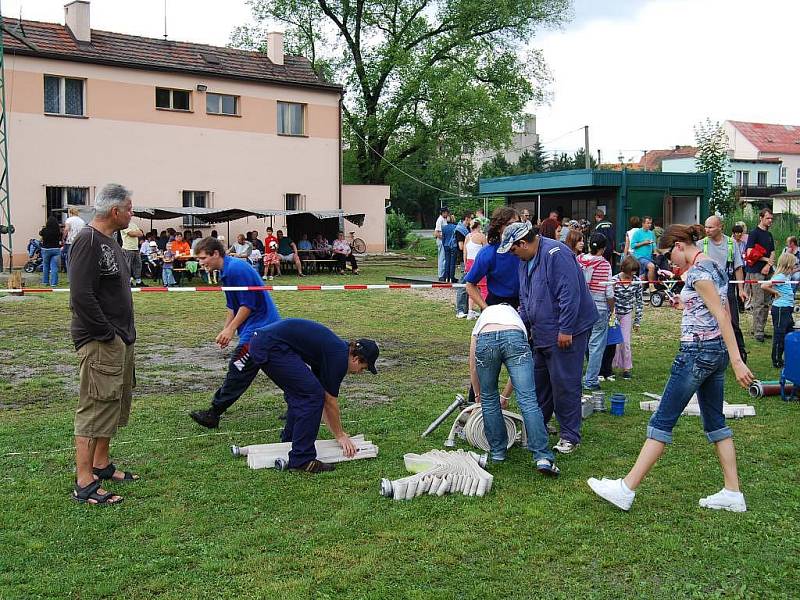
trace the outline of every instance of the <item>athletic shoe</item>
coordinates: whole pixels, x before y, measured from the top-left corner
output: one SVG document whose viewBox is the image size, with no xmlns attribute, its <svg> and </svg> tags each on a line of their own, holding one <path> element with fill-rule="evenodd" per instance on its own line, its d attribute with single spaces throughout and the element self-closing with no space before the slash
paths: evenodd
<svg viewBox="0 0 800 600">
<path fill-rule="evenodd" d="M 462 319 L 467 318 L 468 315 L 462 311 L 459 311 L 456 316 L 458 319 Z"/>
<path fill-rule="evenodd" d="M 536 469 L 541 473 L 548 476 L 555 477 L 559 475 L 560 471 L 553 461 L 551 461 L 548 459 L 538 459 L 536 462 Z"/>
<path fill-rule="evenodd" d="M 577 448 L 577 444 L 565 439 L 560 438 L 557 444 L 552 449 L 562 454 L 569 454 L 573 452 Z"/>
<path fill-rule="evenodd" d="M 316 474 L 324 472 L 329 472 L 335 470 L 335 465 L 333 464 L 323 462 L 316 459 L 314 459 L 298 467 L 292 468 L 289 470 L 296 471 L 301 471 L 312 474 Z"/>
<path fill-rule="evenodd" d="M 197 423 L 202 426 L 210 429 L 214 429 L 218 428 L 220 418 L 217 414 L 210 410 L 200 410 L 196 411 L 189 412 L 190 417 Z"/>
<path fill-rule="evenodd" d="M 699 500 L 699 506 L 711 509 L 720 510 L 725 510 L 733 512 L 743 512 L 747 511 L 744 497 L 741 492 L 734 492 L 723 488 L 722 490 L 714 494 Z"/>
<path fill-rule="evenodd" d="M 605 381 L 610 382 L 615 382 L 616 380 L 614 375 L 610 375 L 606 377 L 605 376 Z"/>
<path fill-rule="evenodd" d="M 269 276 L 268 279 L 270 281 L 271 281 L 275 278 L 273 276 Z"/>
<path fill-rule="evenodd" d="M 479 317 L 479 313 L 476 311 L 472 310 L 468 312 L 467 316 L 467 320 L 477 320 Z"/>
<path fill-rule="evenodd" d="M 558 429 L 547 423 L 546 427 L 548 435 L 558 435 L 559 431 Z"/>
<path fill-rule="evenodd" d="M 622 479 L 611 480 L 606 478 L 599 480 L 593 477 L 586 480 L 589 487 L 599 496 L 612 504 L 625 511 L 629 510 L 635 497 L 635 492 L 625 488 Z"/>
<path fill-rule="evenodd" d="M 607 379 L 604 376 L 600 375 L 598 376 L 598 380 L 599 382 L 603 382 Z"/>
<path fill-rule="evenodd" d="M 583 387 L 584 391 L 590 392 L 601 391 L 602 388 L 598 385 L 589 386 L 585 385 Z"/>
<path fill-rule="evenodd" d="M 623 380 L 624 380 L 628 381 L 632 379 L 632 376 L 630 371 L 624 371 L 622 376 Z"/>
</svg>

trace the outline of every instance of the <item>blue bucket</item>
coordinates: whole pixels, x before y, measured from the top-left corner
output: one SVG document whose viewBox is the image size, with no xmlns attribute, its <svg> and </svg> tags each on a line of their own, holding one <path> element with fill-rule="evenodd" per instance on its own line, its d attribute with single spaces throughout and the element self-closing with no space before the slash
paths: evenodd
<svg viewBox="0 0 800 600">
<path fill-rule="evenodd" d="M 626 401 L 625 395 L 620 393 L 616 393 L 612 395 L 610 402 L 611 406 L 610 410 L 610 414 L 616 416 L 621 416 L 624 414 L 624 410 Z"/>
</svg>

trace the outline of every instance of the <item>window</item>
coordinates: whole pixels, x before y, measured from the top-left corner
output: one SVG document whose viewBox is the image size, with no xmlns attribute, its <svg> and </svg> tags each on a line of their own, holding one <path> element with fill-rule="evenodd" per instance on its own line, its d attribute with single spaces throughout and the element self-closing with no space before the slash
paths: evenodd
<svg viewBox="0 0 800 600">
<path fill-rule="evenodd" d="M 757 176 L 757 183 L 759 187 L 765 187 L 767 186 L 767 182 L 768 172 L 764 171 L 758 171 Z"/>
<path fill-rule="evenodd" d="M 162 109 L 182 111 L 190 111 L 190 98 L 191 92 L 187 90 L 182 90 L 163 88 L 156 88 L 155 92 L 156 102 L 156 107 Z"/>
<path fill-rule="evenodd" d="M 787 167 L 781 167 L 780 172 L 780 185 L 781 185 L 785 186 L 787 181 Z"/>
<path fill-rule="evenodd" d="M 206 93 L 206 110 L 208 114 L 238 115 L 238 108 L 239 100 L 237 96 L 212 93 Z"/>
<path fill-rule="evenodd" d="M 285 210 L 301 210 L 301 195 L 294 193 L 286 193 L 285 196 Z"/>
<path fill-rule="evenodd" d="M 85 112 L 84 90 L 85 80 L 45 75 L 44 80 L 44 113 L 51 114 L 78 116 L 84 116 Z"/>
<path fill-rule="evenodd" d="M 209 206 L 208 197 L 209 199 L 209 192 L 203 191 L 182 191 L 182 203 L 183 207 L 192 207 L 205 208 Z M 208 225 L 192 216 L 185 216 L 183 219 L 183 226 L 194 228 L 208 226 Z"/>
<path fill-rule="evenodd" d="M 89 192 L 89 187 L 74 187 L 48 186 L 45 188 L 46 196 L 46 209 L 45 220 L 50 216 L 55 215 L 62 223 L 66 215 L 55 211 L 59 211 L 69 206 L 79 206 L 88 204 Z"/>
<path fill-rule="evenodd" d="M 739 186 L 745 187 L 749 185 L 749 171 L 736 170 L 736 185 Z"/>
<path fill-rule="evenodd" d="M 797 168 L 796 173 L 796 188 L 800 188 L 800 168 Z"/>
<path fill-rule="evenodd" d="M 305 119 L 305 105 L 296 103 L 277 102 L 277 132 L 281 135 L 305 135 L 304 121 Z"/>
</svg>

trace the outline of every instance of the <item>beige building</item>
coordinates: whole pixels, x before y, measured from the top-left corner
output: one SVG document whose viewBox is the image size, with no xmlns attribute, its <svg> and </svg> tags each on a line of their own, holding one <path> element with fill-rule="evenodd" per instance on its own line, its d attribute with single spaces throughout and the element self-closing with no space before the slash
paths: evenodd
<svg viewBox="0 0 800 600">
<path fill-rule="evenodd" d="M 89 1 L 74 1 L 65 6 L 65 25 L 4 18 L 5 71 L 12 221 L 17 229 L 14 237 L 15 265 L 19 265 L 29 238 L 35 238 L 51 211 L 69 205 L 91 205 L 95 192 L 108 182 L 119 182 L 133 190 L 135 207 L 197 206 L 217 209 L 331 211 L 365 214 L 362 228 L 342 220 L 345 230 L 365 239 L 369 251 L 385 251 L 385 201 L 389 196 L 388 186 L 341 186 L 341 87 L 318 78 L 304 57 L 284 55 L 282 33 L 270 33 L 268 54 L 91 30 Z M 286 216 L 230 222 L 231 235 L 257 228 L 262 235 L 266 226 L 286 227 Z M 183 227 L 181 220 L 153 222 L 154 228 Z M 193 227 L 193 229 L 227 231 L 227 224 Z M 147 231 L 151 221 L 141 219 L 138 223 Z M 295 237 L 313 231 L 289 231 Z"/>
</svg>

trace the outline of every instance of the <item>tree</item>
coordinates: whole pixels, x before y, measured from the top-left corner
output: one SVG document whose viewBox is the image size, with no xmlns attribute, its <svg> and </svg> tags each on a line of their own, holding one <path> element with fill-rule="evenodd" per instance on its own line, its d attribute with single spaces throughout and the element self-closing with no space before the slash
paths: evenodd
<svg viewBox="0 0 800 600">
<path fill-rule="evenodd" d="M 720 123 L 707 120 L 696 125 L 694 129 L 698 151 L 695 158 L 697 172 L 710 172 L 712 176 L 712 189 L 709 204 L 711 212 L 718 212 L 723 215 L 728 214 L 734 209 L 734 201 L 730 179 L 730 162 L 728 156 L 728 141 L 726 133 Z"/>
<path fill-rule="evenodd" d="M 547 171 L 548 163 L 545 151 L 540 142 L 537 141 L 535 145 L 530 149 L 525 149 L 518 159 L 515 170 L 517 174 L 535 173 L 539 173 Z"/>
<path fill-rule="evenodd" d="M 386 183 L 391 163 L 401 163 L 435 141 L 440 154 L 454 158 L 483 147 L 499 149 L 510 142 L 513 121 L 521 119 L 526 103 L 544 98 L 543 86 L 550 78 L 540 52 L 522 50 L 538 28 L 562 25 L 569 10 L 570 0 L 505 0 L 497 3 L 480 0 L 293 0 L 248 0 L 257 25 L 238 28 L 231 37 L 233 45 L 249 48 L 263 48 L 265 25 L 277 21 L 286 26 L 288 49 L 308 56 L 316 73 L 335 74 L 345 88 L 344 115 L 346 141 L 355 154 L 354 167 L 361 183 Z"/>
<path fill-rule="evenodd" d="M 580 149 L 576 151 L 572 158 L 572 169 L 586 169 L 586 154 L 584 148 L 580 148 Z M 593 169 L 597 167 L 597 162 L 590 154 L 589 158 L 590 168 Z"/>
<path fill-rule="evenodd" d="M 507 160 L 503 154 L 498 153 L 493 158 L 481 165 L 478 176 L 481 178 L 488 178 L 508 176 L 516 174 L 516 171 L 513 165 Z"/>
<path fill-rule="evenodd" d="M 572 160 L 567 153 L 554 153 L 548 167 L 548 171 L 556 171 L 573 170 L 574 165 Z"/>
</svg>

